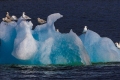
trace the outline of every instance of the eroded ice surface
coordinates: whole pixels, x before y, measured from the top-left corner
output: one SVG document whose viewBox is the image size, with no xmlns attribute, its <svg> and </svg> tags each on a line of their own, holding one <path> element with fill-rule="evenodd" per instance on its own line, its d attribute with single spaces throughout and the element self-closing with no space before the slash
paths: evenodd
<svg viewBox="0 0 120 80">
<path fill-rule="evenodd" d="M 57 32 L 55 28 L 54 23 L 56 21 L 60 18 L 64 16 L 58 13 L 54 13 L 54 14 L 49 15 L 47 19 L 47 23 L 46 23 L 42 25 L 38 25 L 34 30 L 31 30 L 33 25 L 34 24 L 30 21 L 26 21 L 22 19 L 22 17 L 19 18 L 18 22 L 13 22 L 9 23 L 1 22 L 0 29 L 0 38 L 2 42 L 1 41 L 0 52 L 1 56 L 0 57 L 0 63 L 7 63 L 11 64 L 15 63 L 20 64 L 83 64 L 88 65 L 91 63 L 87 52 L 81 40 L 72 30 L 68 33 L 63 33 Z"/>
<path fill-rule="evenodd" d="M 54 24 L 54 22 L 63 17 L 64 16 L 59 13 L 56 13 L 49 15 L 47 19 L 47 23 L 41 25 L 37 25 L 34 30 L 32 30 L 33 24 L 31 21 L 25 21 L 21 16 L 17 22 L 12 21 L 11 23 L 1 22 L 0 27 L 0 37 L 1 41 L 0 48 L 0 63 L 3 64 L 38 64 L 36 65 L 45 64 L 81 64 L 90 65 L 92 61 L 93 62 L 116 62 L 120 61 L 120 51 L 115 45 L 112 40 L 106 37 L 101 37 L 95 32 L 91 30 L 89 30 L 85 33 L 78 36 L 72 31 L 72 28 L 69 33 L 61 33 L 56 31 Z"/>
<path fill-rule="evenodd" d="M 99 35 L 95 32 L 91 30 L 89 30 L 84 34 L 80 35 L 80 39 L 81 39 L 89 55 L 91 62 L 113 62 L 120 61 L 120 50 L 118 49 L 117 48 L 111 39 L 110 39 L 106 37 L 100 37 L 100 35 Z"/>
</svg>

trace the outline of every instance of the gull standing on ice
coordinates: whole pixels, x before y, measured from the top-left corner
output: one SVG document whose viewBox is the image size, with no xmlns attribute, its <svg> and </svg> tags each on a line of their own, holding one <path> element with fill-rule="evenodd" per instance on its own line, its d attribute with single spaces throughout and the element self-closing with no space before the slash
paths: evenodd
<svg viewBox="0 0 120 80">
<path fill-rule="evenodd" d="M 9 20 L 11 17 L 11 15 L 10 17 L 9 12 L 6 12 L 6 16 Z"/>
<path fill-rule="evenodd" d="M 46 21 L 42 19 L 38 18 L 37 17 L 38 23 L 42 24 L 46 23 Z"/>
<path fill-rule="evenodd" d="M 88 29 L 87 30 L 87 26 L 85 26 L 83 32 L 84 33 L 86 33 Z"/>
<path fill-rule="evenodd" d="M 3 21 L 8 23 L 11 22 L 11 19 L 9 19 L 6 17 L 1 19 L 3 20 Z"/>
<path fill-rule="evenodd" d="M 25 15 L 25 11 L 24 13 L 23 11 L 22 18 L 26 20 L 27 19 L 31 19 L 29 16 Z"/>
<path fill-rule="evenodd" d="M 120 42 L 118 45 L 117 41 L 115 44 L 118 49 L 120 49 Z"/>
<path fill-rule="evenodd" d="M 57 32 L 59 32 L 59 29 L 56 29 Z"/>
<path fill-rule="evenodd" d="M 9 12 L 5 12 L 8 13 L 6 15 L 7 19 L 13 20 L 11 21 L 17 20 L 17 17 L 13 15 L 11 16 L 10 17 Z"/>
<path fill-rule="evenodd" d="M 6 17 L 1 19 L 3 20 L 3 21 L 8 23 L 12 21 L 17 20 L 17 17 L 16 16 L 12 16 L 11 18 Z"/>
<path fill-rule="evenodd" d="M 18 19 L 17 18 L 17 17 L 13 15 L 12 15 L 10 19 L 13 21 Z"/>
</svg>

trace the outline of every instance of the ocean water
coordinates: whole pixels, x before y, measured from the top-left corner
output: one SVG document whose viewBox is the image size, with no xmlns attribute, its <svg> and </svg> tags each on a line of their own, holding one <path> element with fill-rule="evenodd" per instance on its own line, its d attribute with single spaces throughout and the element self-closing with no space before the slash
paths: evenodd
<svg viewBox="0 0 120 80">
<path fill-rule="evenodd" d="M 81 65 L 83 66 L 75 65 L 77 66 L 63 65 L 42 65 L 44 66 L 36 65 L 0 65 L 0 80 L 89 80 L 87 79 L 92 80 L 119 80 L 120 76 L 120 63 L 116 62 L 117 63 L 99 63 L 87 66 Z"/>
</svg>

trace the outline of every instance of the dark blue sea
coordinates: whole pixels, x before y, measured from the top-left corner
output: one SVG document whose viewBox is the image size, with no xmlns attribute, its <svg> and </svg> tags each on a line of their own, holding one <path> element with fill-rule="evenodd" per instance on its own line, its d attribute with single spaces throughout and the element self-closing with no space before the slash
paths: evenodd
<svg viewBox="0 0 120 80">
<path fill-rule="evenodd" d="M 113 40 L 113 42 L 120 41 L 120 0 L 0 0 L 0 17 L 2 22 L 2 18 L 6 15 L 7 10 L 10 14 L 13 14 L 19 17 L 21 16 L 23 11 L 32 18 L 33 28 L 33 29 L 38 25 L 37 18 L 39 17 L 45 20 L 47 19 L 47 16 L 53 13 L 60 13 L 64 16 L 60 20 L 55 23 L 55 27 L 62 33 L 67 33 L 72 29 L 77 35 L 81 35 L 84 26 L 88 26 L 88 29 L 90 29 L 96 32 L 101 36 L 103 37 L 107 37 Z M 7 65 L 9 64 L 4 65 L 0 64 L 0 80 L 119 80 L 120 76 L 120 63 L 116 62 L 112 63 L 108 63 L 96 63 L 88 66 L 82 65 L 19 65 L 14 64 Z"/>
<path fill-rule="evenodd" d="M 37 65 L 0 65 L 0 80 L 89 80 L 87 79 L 92 80 L 119 80 L 120 76 L 120 63 L 116 62 L 117 63 L 100 63 L 94 64 L 87 66 L 81 65 L 83 66 L 76 65 L 78 66 L 68 65 L 41 65 L 43 66 Z"/>
</svg>

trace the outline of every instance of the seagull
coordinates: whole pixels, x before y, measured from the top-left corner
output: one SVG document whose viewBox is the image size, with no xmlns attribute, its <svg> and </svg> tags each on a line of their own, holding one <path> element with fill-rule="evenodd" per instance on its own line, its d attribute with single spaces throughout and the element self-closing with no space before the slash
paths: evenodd
<svg viewBox="0 0 120 80">
<path fill-rule="evenodd" d="M 38 18 L 37 17 L 38 23 L 42 24 L 46 23 L 46 21 L 42 19 Z"/>
<path fill-rule="evenodd" d="M 9 12 L 5 12 L 8 13 L 6 15 L 7 19 L 13 20 L 11 21 L 17 20 L 17 17 L 13 15 L 11 16 L 10 17 Z"/>
<path fill-rule="evenodd" d="M 120 42 L 118 45 L 117 41 L 115 44 L 118 49 L 120 49 Z"/>
<path fill-rule="evenodd" d="M 23 11 L 22 18 L 26 20 L 27 19 L 31 19 L 29 16 L 25 15 L 25 11 L 24 13 Z"/>
<path fill-rule="evenodd" d="M 11 22 L 11 19 L 9 19 L 6 17 L 1 19 L 3 20 L 3 21 L 8 23 Z"/>
<path fill-rule="evenodd" d="M 87 26 L 85 26 L 83 32 L 84 33 L 88 32 L 87 31 Z"/>
<path fill-rule="evenodd" d="M 5 18 L 3 18 L 2 19 L 5 23 Z"/>
<path fill-rule="evenodd" d="M 57 32 L 59 32 L 59 29 L 56 29 Z"/>
<path fill-rule="evenodd" d="M 11 20 L 6 17 L 1 19 L 5 22 L 6 22 L 5 25 L 8 25 L 9 22 L 10 24 Z"/>
<path fill-rule="evenodd" d="M 9 12 L 5 12 L 7 13 L 6 16 L 9 20 L 11 17 L 9 14 Z"/>
<path fill-rule="evenodd" d="M 17 18 L 17 17 L 13 15 L 12 15 L 10 19 L 13 21 L 18 19 Z"/>
</svg>

